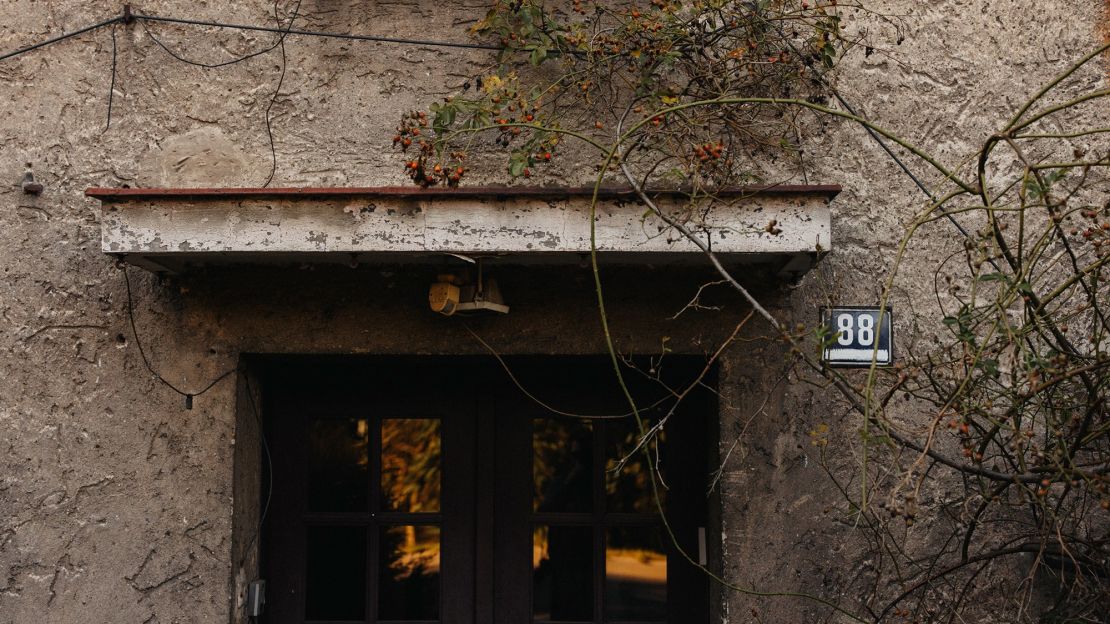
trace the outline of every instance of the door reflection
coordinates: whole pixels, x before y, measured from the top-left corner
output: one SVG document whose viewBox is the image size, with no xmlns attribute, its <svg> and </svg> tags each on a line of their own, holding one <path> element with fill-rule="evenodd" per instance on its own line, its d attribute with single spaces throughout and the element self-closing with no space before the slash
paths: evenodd
<svg viewBox="0 0 1110 624">
<path fill-rule="evenodd" d="M 613 527 L 606 530 L 605 575 L 605 613 L 607 621 L 664 621 L 666 613 L 667 585 L 667 558 L 662 541 L 662 532 L 657 526 L 645 527 Z"/>
<path fill-rule="evenodd" d="M 406 512 L 436 512 L 440 510 L 441 481 L 441 428 L 439 419 L 388 418 L 381 421 L 381 466 L 382 510 Z"/>
<path fill-rule="evenodd" d="M 424 525 L 381 526 L 380 535 L 379 602 L 379 620 L 433 620 L 439 618 L 440 532 L 438 526 Z"/>
<path fill-rule="evenodd" d="M 309 424 L 309 507 L 310 511 L 333 512 L 366 511 L 368 499 L 369 428 L 366 418 L 312 419 Z"/>
<path fill-rule="evenodd" d="M 593 444 L 593 427 L 588 421 L 539 418 L 533 420 L 533 443 L 534 511 L 579 512 L 592 510 Z"/>
</svg>

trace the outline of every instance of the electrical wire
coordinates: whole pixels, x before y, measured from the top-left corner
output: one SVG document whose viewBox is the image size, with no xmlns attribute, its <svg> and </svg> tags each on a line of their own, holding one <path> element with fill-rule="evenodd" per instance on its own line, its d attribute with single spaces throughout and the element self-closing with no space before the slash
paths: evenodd
<svg viewBox="0 0 1110 624">
<path fill-rule="evenodd" d="M 173 50 L 160 39 L 153 34 L 147 25 L 146 21 L 169 21 L 179 23 L 185 23 L 188 21 L 160 18 L 138 14 L 133 16 L 143 28 L 146 35 L 169 55 L 177 60 L 187 64 L 208 69 L 218 68 L 238 63 L 267 53 L 283 45 L 284 39 L 289 33 L 294 21 L 298 15 L 301 3 L 299 0 L 296 8 L 286 27 L 258 27 L 253 29 L 278 33 L 279 37 L 272 45 L 226 61 L 211 63 L 189 59 Z M 275 18 L 277 15 L 277 8 L 275 2 Z"/>
<path fill-rule="evenodd" d="M 499 363 L 508 377 L 522 394 L 542 408 L 552 413 L 563 417 L 586 420 L 613 420 L 626 419 L 635 415 L 635 411 L 620 414 L 598 415 L 579 414 L 560 410 L 544 402 L 529 391 L 517 378 L 508 364 L 499 353 L 468 325 L 464 323 L 463 326 L 479 344 L 485 348 Z M 672 395 L 666 395 L 639 411 L 645 411 L 652 410 L 675 397 Z"/>
<path fill-rule="evenodd" d="M 278 97 L 286 75 L 287 67 L 287 60 L 285 40 L 300 10 L 302 2 L 298 0 L 285 32 L 279 36 L 278 44 L 281 52 L 281 74 L 265 113 L 266 126 L 272 158 L 272 166 L 271 171 L 262 186 L 264 188 L 269 186 L 275 176 L 277 164 L 276 150 L 272 127 L 271 111 Z M 275 0 L 275 18 L 278 10 L 277 0 Z"/>
<path fill-rule="evenodd" d="M 267 492 L 258 523 L 251 537 L 243 551 L 238 567 L 242 568 L 250 554 L 255 543 L 259 538 L 269 511 L 273 492 L 273 466 L 271 452 L 265 434 L 263 421 L 258 407 L 255 401 L 253 389 L 248 376 L 244 370 L 243 375 L 246 391 L 258 428 L 258 434 L 267 468 Z"/>
<path fill-rule="evenodd" d="M 192 402 L 194 397 L 204 394 L 218 383 L 238 370 L 235 366 L 218 376 L 200 390 L 195 392 L 188 392 L 179 388 L 170 382 L 154 369 L 149 360 L 143 347 L 136 325 L 134 314 L 134 300 L 127 267 L 125 263 L 121 268 L 125 281 L 127 297 L 127 308 L 130 325 L 141 359 L 148 371 L 164 385 L 185 398 L 186 409 L 192 409 Z"/>
<path fill-rule="evenodd" d="M 117 41 L 116 24 L 113 22 L 111 31 L 112 39 L 112 50 L 111 73 L 111 77 L 108 97 L 107 110 L 107 118 L 105 127 L 102 133 L 107 132 L 111 124 L 114 95 L 117 73 Z"/>
<path fill-rule="evenodd" d="M 265 111 L 265 124 L 272 161 L 271 169 L 265 181 L 261 184 L 262 188 L 268 187 L 276 174 L 277 161 L 276 148 L 272 124 L 272 110 L 280 93 L 287 71 L 287 57 L 285 43 L 295 21 L 300 14 L 302 0 L 297 0 L 291 15 L 285 25 L 279 28 L 260 28 L 260 30 L 279 33 L 277 40 L 269 46 L 230 60 L 213 63 L 192 60 L 173 50 L 161 40 L 153 34 L 145 22 L 145 16 L 136 14 L 132 17 L 139 21 L 147 37 L 174 59 L 190 65 L 210 69 L 223 67 L 242 62 L 280 48 L 281 54 L 281 71 L 279 79 Z M 277 0 L 274 1 L 274 15 L 280 26 L 279 6 Z M 163 21 L 152 17 L 150 21 Z"/>
<path fill-rule="evenodd" d="M 290 35 L 375 42 L 389 44 L 501 51 L 508 49 L 503 46 L 487 44 L 404 38 L 286 28 L 221 22 L 133 13 L 126 18 L 121 15 L 0 55 L 0 61 L 16 57 L 31 51 L 89 32 L 111 25 L 132 20 L 142 22 L 155 22 L 274 33 Z M 269 48 L 260 50 L 243 57 L 220 63 L 208 64 L 179 57 L 178 60 L 196 65 L 212 68 L 234 63 L 263 54 L 280 46 L 280 40 Z M 152 36 L 155 42 L 173 56 L 178 57 L 159 40 Z"/>
<path fill-rule="evenodd" d="M 34 44 L 0 55 L 0 61 L 19 56 L 28 52 L 51 45 L 58 42 L 123 21 L 123 16 L 118 16 L 81 28 L 77 30 L 54 37 L 38 43 Z"/>
<path fill-rule="evenodd" d="M 377 36 L 293 29 L 291 19 L 288 27 L 284 28 L 138 14 L 133 14 L 128 18 L 117 16 L 53 38 L 0 55 L 1 61 L 92 31 L 130 19 L 143 23 L 144 29 L 150 38 L 171 56 L 186 63 L 210 68 L 233 64 L 265 53 L 283 45 L 285 37 L 291 35 L 366 41 L 392 44 L 503 51 L 506 47 L 485 44 Z M 282 35 L 273 46 L 233 60 L 212 64 L 193 61 L 175 53 L 153 35 L 146 26 L 144 22 L 158 22 L 264 32 L 274 32 Z M 930 200 L 936 202 L 936 197 L 879 135 L 874 130 L 865 126 L 867 133 Z M 854 107 L 826 79 L 825 75 L 815 66 L 810 67 L 820 83 L 824 85 L 849 114 L 859 116 Z M 945 211 L 944 215 L 963 237 L 970 239 L 970 234 L 952 215 Z M 113 41 L 113 84 L 115 76 L 115 45 Z M 267 125 L 273 152 L 272 139 L 268 118 Z M 109 102 L 109 125 L 112 99 L 110 95 Z M 988 259 L 992 265 L 999 268 L 994 259 Z M 795 54 L 795 58 L 801 58 L 801 54 Z"/>
<path fill-rule="evenodd" d="M 501 51 L 506 47 L 496 45 L 460 42 L 454 42 L 353 34 L 297 29 L 283 29 L 275 27 L 217 22 L 213 21 L 177 18 L 149 15 L 135 14 L 135 19 L 140 21 L 161 22 L 242 30 L 280 33 L 285 32 L 289 35 L 306 36 L 407 45 Z"/>
</svg>

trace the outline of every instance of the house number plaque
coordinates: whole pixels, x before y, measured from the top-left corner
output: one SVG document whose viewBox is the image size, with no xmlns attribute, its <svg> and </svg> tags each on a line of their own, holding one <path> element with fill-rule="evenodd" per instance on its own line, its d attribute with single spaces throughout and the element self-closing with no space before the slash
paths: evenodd
<svg viewBox="0 0 1110 624">
<path fill-rule="evenodd" d="M 866 367 L 871 365 L 872 360 L 879 366 L 890 366 L 893 362 L 893 338 L 891 313 L 889 307 L 880 312 L 880 307 L 855 306 L 822 308 L 822 319 L 825 330 L 822 360 L 826 365 L 833 367 Z"/>
</svg>

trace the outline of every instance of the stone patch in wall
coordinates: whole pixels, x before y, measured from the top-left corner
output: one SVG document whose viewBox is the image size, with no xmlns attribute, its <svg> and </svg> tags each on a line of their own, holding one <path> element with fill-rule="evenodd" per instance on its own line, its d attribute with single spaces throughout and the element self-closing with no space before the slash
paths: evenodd
<svg viewBox="0 0 1110 624">
<path fill-rule="evenodd" d="M 165 185 L 182 186 L 237 186 L 241 184 L 245 167 L 245 155 L 218 127 L 201 127 L 171 138 L 164 142 L 159 161 L 161 183 Z"/>
</svg>

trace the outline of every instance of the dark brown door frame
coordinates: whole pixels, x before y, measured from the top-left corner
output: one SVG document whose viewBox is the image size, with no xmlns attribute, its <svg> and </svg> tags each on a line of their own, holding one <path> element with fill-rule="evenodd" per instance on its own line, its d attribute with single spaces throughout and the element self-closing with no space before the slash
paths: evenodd
<svg viewBox="0 0 1110 624">
<path fill-rule="evenodd" d="M 391 416 L 443 414 L 442 538 L 440 615 L 442 624 L 526 623 L 531 621 L 532 543 L 531 427 L 512 425 L 523 417 L 548 416 L 507 381 L 502 370 L 485 357 L 274 358 L 263 366 L 263 410 L 273 454 L 275 491 L 306 492 L 304 433 L 295 426 L 282 426 L 282 415 L 307 410 L 335 409 L 367 412 L 367 404 Z M 263 535 L 263 570 L 270 583 L 268 612 L 263 621 L 274 624 L 303 623 L 305 495 L 274 495 Z M 709 593 L 704 575 L 690 566 L 669 565 L 668 585 L 679 585 L 683 600 L 670 600 L 668 622 L 708 622 Z M 704 514 L 671 520 L 687 552 L 698 553 L 696 527 L 708 524 Z M 670 477 L 705 483 L 712 457 L 706 444 L 704 461 L 680 466 Z M 670 503 L 676 508 L 707 508 L 702 488 L 688 488 Z M 599 407 L 578 384 L 577 396 L 564 396 L 567 405 L 596 413 Z M 368 540 L 367 597 L 377 595 L 372 539 Z M 717 405 L 703 395 L 704 434 L 711 437 Z M 595 570 L 595 618 L 600 618 L 604 578 Z M 561 358 L 517 358 L 522 368 L 545 368 L 542 362 Z M 410 521 L 414 518 L 392 512 L 370 520 Z M 366 622 L 373 622 L 374 604 L 368 601 Z M 557 515 L 547 514 L 536 519 L 558 523 Z M 598 358 L 572 358 L 578 365 Z M 575 387 L 574 378 L 555 385 Z M 602 553 L 603 545 L 595 536 L 595 549 Z M 543 374 L 531 376 L 537 384 Z M 284 544 L 276 554 L 274 544 Z M 558 389 L 544 389 L 558 396 Z"/>
</svg>

